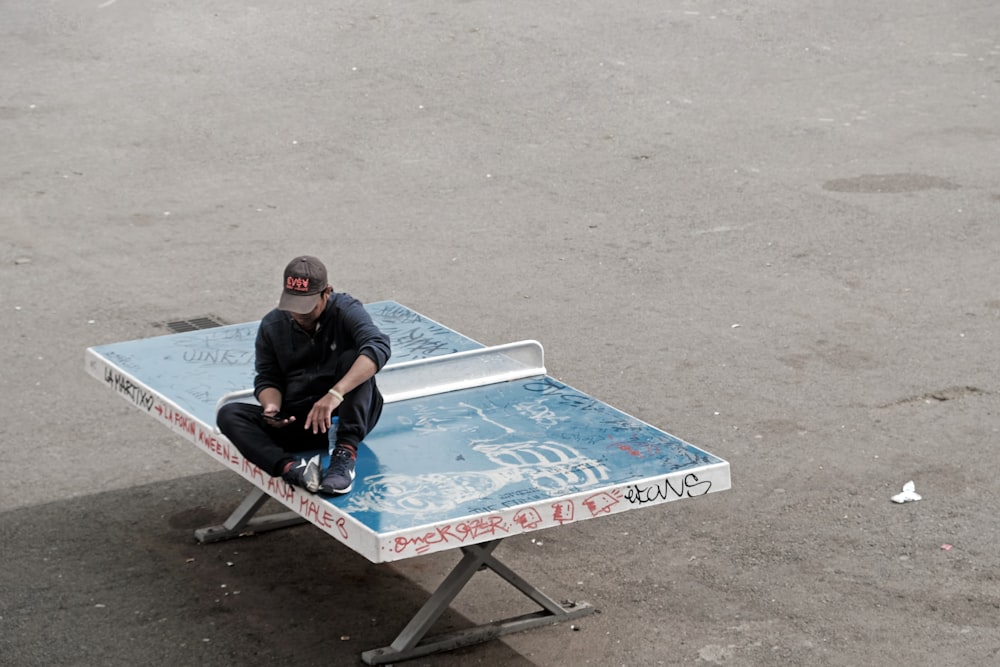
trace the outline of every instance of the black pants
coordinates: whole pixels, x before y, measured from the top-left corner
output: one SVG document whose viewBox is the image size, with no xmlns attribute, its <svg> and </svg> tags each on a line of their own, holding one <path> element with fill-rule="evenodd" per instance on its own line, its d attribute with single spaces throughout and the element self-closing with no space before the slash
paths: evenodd
<svg viewBox="0 0 1000 667">
<path fill-rule="evenodd" d="M 373 378 L 344 395 L 344 400 L 333 413 L 338 418 L 335 432 L 313 434 L 312 430 L 303 428 L 311 405 L 301 411 L 289 413 L 295 416 L 294 422 L 280 429 L 265 423 L 260 405 L 241 403 L 229 403 L 222 406 L 217 414 L 217 423 L 223 434 L 237 447 L 244 457 L 272 476 L 279 476 L 286 462 L 292 458 L 294 453 L 329 449 L 330 443 L 351 445 L 356 449 L 361 440 L 374 428 L 382 412 L 383 400 Z"/>
</svg>

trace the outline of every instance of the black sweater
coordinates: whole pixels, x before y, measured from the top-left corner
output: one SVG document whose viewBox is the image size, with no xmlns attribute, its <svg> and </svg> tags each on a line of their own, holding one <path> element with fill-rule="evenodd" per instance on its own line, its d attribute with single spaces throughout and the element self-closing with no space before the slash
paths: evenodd
<svg viewBox="0 0 1000 667">
<path fill-rule="evenodd" d="M 319 319 L 316 332 L 311 335 L 301 328 L 287 312 L 275 308 L 263 317 L 258 330 L 255 346 L 255 395 L 259 397 L 261 390 L 272 386 L 281 392 L 283 410 L 292 413 L 307 410 L 332 387 L 339 378 L 334 375 L 340 355 L 348 351 L 368 356 L 380 370 L 389 359 L 391 352 L 389 338 L 376 326 L 360 301 L 347 294 L 333 292 L 330 296 L 327 306 Z"/>
</svg>

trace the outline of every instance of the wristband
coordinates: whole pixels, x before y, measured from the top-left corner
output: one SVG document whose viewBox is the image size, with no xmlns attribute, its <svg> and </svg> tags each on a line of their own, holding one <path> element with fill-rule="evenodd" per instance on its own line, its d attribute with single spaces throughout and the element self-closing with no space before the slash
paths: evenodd
<svg viewBox="0 0 1000 667">
<path fill-rule="evenodd" d="M 341 402 L 345 401 L 343 395 L 336 391 L 336 390 L 332 388 L 327 392 L 332 395 L 336 398 Z"/>
</svg>

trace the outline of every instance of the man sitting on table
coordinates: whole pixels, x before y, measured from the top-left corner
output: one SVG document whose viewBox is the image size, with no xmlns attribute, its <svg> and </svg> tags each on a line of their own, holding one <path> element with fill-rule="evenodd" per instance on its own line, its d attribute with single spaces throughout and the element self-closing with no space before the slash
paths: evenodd
<svg viewBox="0 0 1000 667">
<path fill-rule="evenodd" d="M 379 330 L 361 303 L 346 293 L 335 293 L 328 284 L 326 267 L 316 257 L 302 256 L 291 261 L 284 271 L 284 287 L 277 307 L 264 316 L 257 332 L 254 392 L 261 406 L 242 403 L 227 403 L 219 410 L 217 421 L 220 429 L 247 459 L 272 476 L 281 476 L 288 482 L 314 493 L 343 494 L 352 490 L 357 446 L 378 422 L 384 402 L 373 377 L 391 356 L 389 338 Z M 327 470 L 321 475 L 321 456 L 303 457 L 300 453 L 327 449 L 331 440 L 335 443 Z M 334 439 L 328 436 L 333 415 L 338 417 Z"/>
</svg>

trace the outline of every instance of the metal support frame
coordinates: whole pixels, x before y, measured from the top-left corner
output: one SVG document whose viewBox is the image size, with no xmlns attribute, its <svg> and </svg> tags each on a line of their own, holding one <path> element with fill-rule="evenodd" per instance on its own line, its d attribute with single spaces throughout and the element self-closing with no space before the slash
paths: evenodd
<svg viewBox="0 0 1000 667">
<path fill-rule="evenodd" d="M 379 665 L 408 660 L 488 641 L 512 633 L 561 622 L 594 613 L 595 609 L 585 602 L 570 602 L 560 603 L 546 595 L 492 555 L 502 539 L 461 547 L 462 558 L 400 633 L 391 645 L 363 652 L 361 658 L 367 665 Z M 426 638 L 427 633 L 477 572 L 484 569 L 491 570 L 543 609 L 537 611 Z M 306 519 L 292 510 L 258 517 L 253 516 L 271 497 L 260 489 L 254 487 L 223 524 L 195 530 L 195 536 L 200 543 L 211 543 L 233 538 L 249 532 L 264 532 L 304 523 Z"/>
<path fill-rule="evenodd" d="M 303 523 L 307 521 L 304 517 L 293 511 L 281 512 L 258 517 L 254 516 L 270 497 L 262 490 L 254 487 L 246 497 L 223 524 L 201 528 L 195 531 L 195 537 L 201 543 L 211 543 L 233 538 L 248 532 L 260 533 Z"/>
<path fill-rule="evenodd" d="M 362 653 L 362 660 L 369 665 L 379 665 L 411 659 L 487 641 L 508 634 L 560 622 L 593 613 L 594 607 L 582 602 L 560 604 L 540 591 L 492 556 L 492 551 L 500 544 L 498 540 L 462 547 L 463 557 L 401 632 L 391 645 Z M 544 609 L 539 611 L 423 639 L 426 634 L 476 572 L 487 567 Z"/>
</svg>

